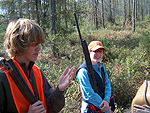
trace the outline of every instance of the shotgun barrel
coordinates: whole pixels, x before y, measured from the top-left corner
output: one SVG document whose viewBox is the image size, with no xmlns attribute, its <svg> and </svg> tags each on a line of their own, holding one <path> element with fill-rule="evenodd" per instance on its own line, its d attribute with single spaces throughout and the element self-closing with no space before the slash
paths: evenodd
<svg viewBox="0 0 150 113">
<path fill-rule="evenodd" d="M 88 73 L 89 79 L 92 87 L 95 92 L 96 93 L 100 95 L 101 97 L 101 94 L 99 92 L 96 84 L 97 84 L 94 74 L 94 72 L 91 61 L 90 56 L 88 49 L 88 47 L 86 41 L 87 40 L 82 40 L 82 39 L 79 27 L 78 22 L 76 15 L 76 13 L 74 13 L 74 15 L 76 23 L 77 29 L 78 31 L 81 44 L 85 59 Z"/>
</svg>

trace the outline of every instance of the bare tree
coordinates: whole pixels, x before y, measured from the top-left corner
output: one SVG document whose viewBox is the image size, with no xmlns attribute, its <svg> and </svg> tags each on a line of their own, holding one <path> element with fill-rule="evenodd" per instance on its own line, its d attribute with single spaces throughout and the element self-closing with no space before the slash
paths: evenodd
<svg viewBox="0 0 150 113">
<path fill-rule="evenodd" d="M 98 0 L 95 0 L 95 17 L 96 25 L 96 29 L 98 29 Z"/>
<path fill-rule="evenodd" d="M 134 33 L 135 29 L 135 0 L 133 0 L 133 19 L 132 17 L 133 21 L 133 28 L 132 30 Z"/>
<path fill-rule="evenodd" d="M 149 18 L 150 16 L 150 0 L 148 1 L 149 3 L 148 2 L 149 5 Z"/>
<path fill-rule="evenodd" d="M 88 11 L 88 17 L 89 19 L 87 20 L 91 21 L 92 20 L 91 11 Z M 92 4 L 91 0 L 89 0 L 89 4 L 88 2 L 89 6 L 89 10 L 90 8 L 91 10 L 92 6 L 91 2 Z"/>
<path fill-rule="evenodd" d="M 116 14 L 116 2 L 117 1 L 113 0 L 113 15 L 115 18 Z"/>
<path fill-rule="evenodd" d="M 56 34 L 56 25 L 55 27 L 56 21 L 56 7 L 55 0 L 49 0 L 50 14 L 51 30 L 51 35 Z"/>
<path fill-rule="evenodd" d="M 39 5 L 38 7 L 39 0 L 35 0 L 36 11 L 37 21 L 38 25 L 40 23 L 39 14 Z"/>
<path fill-rule="evenodd" d="M 95 10 L 94 5 L 95 7 L 94 1 L 96 0 L 92 0 L 92 2 L 93 12 L 95 12 Z M 95 18 L 95 13 L 92 13 L 92 17 L 94 21 L 94 26 L 96 21 Z"/>
<path fill-rule="evenodd" d="M 126 5 L 125 0 L 123 0 L 124 8 L 124 12 L 123 10 L 124 14 L 124 19 L 123 26 L 125 26 L 126 18 Z"/>
<path fill-rule="evenodd" d="M 67 13 L 65 13 L 65 22 L 66 28 L 68 28 L 68 24 L 67 17 Z M 67 0 L 64 0 L 65 4 L 65 12 L 67 12 L 66 1 Z"/>
<path fill-rule="evenodd" d="M 143 1 L 141 0 L 141 13 L 142 19 L 143 21 L 143 15 L 144 17 L 143 12 Z"/>
<path fill-rule="evenodd" d="M 104 4 L 103 0 L 102 1 L 102 22 L 103 28 L 105 28 L 104 17 Z"/>
<path fill-rule="evenodd" d="M 51 30 L 51 36 L 56 35 L 57 31 L 56 33 L 56 25 L 55 27 L 56 23 L 56 19 L 57 21 L 56 14 L 56 5 L 55 0 L 49 0 L 50 14 Z M 55 54 L 59 51 L 56 49 L 55 41 L 53 42 L 51 42 L 52 54 L 55 56 L 53 57 L 57 57 L 57 54 Z"/>
<path fill-rule="evenodd" d="M 130 0 L 128 1 L 128 5 L 129 9 L 128 8 L 129 14 L 129 19 L 131 22 L 131 9 L 130 4 Z"/>
<path fill-rule="evenodd" d="M 109 21 L 112 22 L 113 22 L 112 19 L 112 13 L 111 4 L 111 0 L 109 0 Z"/>
<path fill-rule="evenodd" d="M 136 5 L 135 9 L 136 13 L 135 18 L 138 19 L 137 14 L 138 16 L 138 0 L 135 1 L 135 7 Z"/>
<path fill-rule="evenodd" d="M 138 21 L 140 18 L 140 1 L 138 0 L 136 0 L 136 5 L 137 3 L 136 8 L 136 17 Z"/>
</svg>

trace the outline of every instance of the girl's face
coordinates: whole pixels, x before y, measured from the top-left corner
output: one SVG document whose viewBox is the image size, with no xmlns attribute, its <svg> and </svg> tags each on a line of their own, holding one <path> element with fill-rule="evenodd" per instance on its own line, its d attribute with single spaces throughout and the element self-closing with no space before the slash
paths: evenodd
<svg viewBox="0 0 150 113">
<path fill-rule="evenodd" d="M 36 61 L 40 50 L 41 50 L 40 43 L 36 42 L 32 42 L 30 46 L 28 47 L 27 48 L 25 52 L 15 57 L 16 60 L 20 63 L 26 63 L 27 68 L 28 66 L 30 61 Z"/>
<path fill-rule="evenodd" d="M 95 64 L 99 62 L 103 56 L 103 49 L 98 49 L 94 51 L 90 51 L 90 56 L 92 64 Z"/>
</svg>

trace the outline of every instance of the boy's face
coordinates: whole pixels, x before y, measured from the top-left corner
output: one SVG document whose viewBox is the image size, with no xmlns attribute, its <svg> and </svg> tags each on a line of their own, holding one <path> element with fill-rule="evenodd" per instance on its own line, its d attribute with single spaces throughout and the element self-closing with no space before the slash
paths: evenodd
<svg viewBox="0 0 150 113">
<path fill-rule="evenodd" d="M 36 42 L 33 44 L 32 44 L 28 47 L 27 48 L 25 52 L 17 56 L 16 59 L 19 63 L 26 63 L 26 65 L 28 65 L 30 61 L 36 61 L 40 50 L 41 50 L 40 43 Z"/>
<path fill-rule="evenodd" d="M 90 51 L 90 56 L 92 64 L 95 64 L 99 62 L 103 56 L 103 49 L 98 49 L 94 51 Z"/>
</svg>

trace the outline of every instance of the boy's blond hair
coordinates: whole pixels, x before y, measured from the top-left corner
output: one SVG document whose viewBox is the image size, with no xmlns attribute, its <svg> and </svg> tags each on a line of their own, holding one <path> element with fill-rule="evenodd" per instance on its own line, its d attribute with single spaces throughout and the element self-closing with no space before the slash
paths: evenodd
<svg viewBox="0 0 150 113">
<path fill-rule="evenodd" d="M 38 42 L 43 43 L 45 42 L 45 38 L 43 30 L 41 28 L 35 21 L 27 19 L 21 18 L 16 21 L 14 21 L 10 22 L 6 30 L 6 39 L 4 43 L 5 48 L 8 53 L 10 57 L 14 57 L 20 54 L 21 53 L 25 52 L 26 48 L 30 46 L 31 42 Z"/>
</svg>

